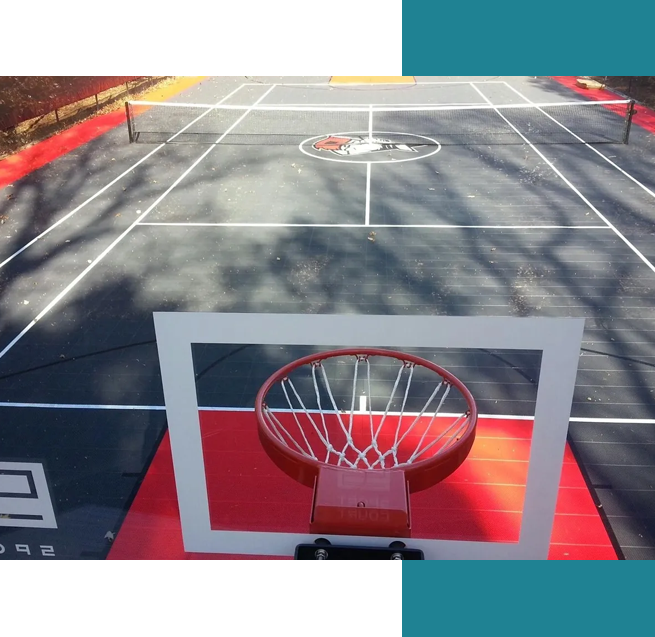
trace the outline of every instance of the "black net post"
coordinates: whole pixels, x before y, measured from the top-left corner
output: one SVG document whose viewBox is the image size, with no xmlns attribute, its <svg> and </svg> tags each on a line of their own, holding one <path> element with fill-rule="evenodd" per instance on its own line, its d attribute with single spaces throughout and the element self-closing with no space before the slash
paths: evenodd
<svg viewBox="0 0 655 637">
<path fill-rule="evenodd" d="M 132 121 L 130 114 L 129 102 L 126 102 L 125 105 L 126 113 L 126 117 L 128 130 L 129 142 L 132 143 L 135 141 L 134 136 Z"/>
<path fill-rule="evenodd" d="M 634 106 L 636 101 L 632 100 L 628 103 L 622 142 L 625 144 L 628 144 L 631 126 L 633 115 L 635 111 Z"/>
</svg>

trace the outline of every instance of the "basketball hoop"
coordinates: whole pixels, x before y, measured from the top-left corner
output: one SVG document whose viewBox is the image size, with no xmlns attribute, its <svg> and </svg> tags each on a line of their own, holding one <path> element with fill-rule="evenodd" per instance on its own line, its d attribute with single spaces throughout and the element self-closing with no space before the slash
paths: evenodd
<svg viewBox="0 0 655 637">
<path fill-rule="evenodd" d="M 477 406 L 468 388 L 450 372 L 427 360 L 397 351 L 367 348 L 330 350 L 301 358 L 288 364 L 269 377 L 258 392 L 255 405 L 260 441 L 272 461 L 287 475 L 314 490 L 310 533 L 396 537 L 411 537 L 409 494 L 429 488 L 453 473 L 466 459 L 474 442 L 477 420 Z"/>
</svg>

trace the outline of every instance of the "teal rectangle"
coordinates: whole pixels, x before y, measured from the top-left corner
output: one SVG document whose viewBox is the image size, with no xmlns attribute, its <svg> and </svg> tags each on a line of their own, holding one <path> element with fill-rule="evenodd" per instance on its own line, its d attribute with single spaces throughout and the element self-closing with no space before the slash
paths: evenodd
<svg viewBox="0 0 655 637">
<path fill-rule="evenodd" d="M 549 2 L 455 3 L 402 0 L 402 72 L 406 75 L 588 75 L 646 75 L 655 69 L 655 58 L 653 54 L 653 26 L 655 22 L 655 3 L 619 4 L 614 3 L 605 5 L 559 1 Z"/>
<path fill-rule="evenodd" d="M 589 562 L 585 561 L 559 562 L 542 561 L 425 561 L 403 563 L 402 576 L 403 637 L 425 637 L 446 631 L 456 635 L 500 634 L 504 637 L 543 635 L 551 637 L 621 634 L 625 635 L 652 634 L 651 602 L 651 584 L 655 566 L 651 561 L 632 562 L 618 561 Z"/>
</svg>

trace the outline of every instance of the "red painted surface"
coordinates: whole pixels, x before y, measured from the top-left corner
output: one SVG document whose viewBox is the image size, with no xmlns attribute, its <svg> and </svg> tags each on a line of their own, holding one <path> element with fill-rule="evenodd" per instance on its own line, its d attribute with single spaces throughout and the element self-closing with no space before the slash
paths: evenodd
<svg viewBox="0 0 655 637">
<path fill-rule="evenodd" d="M 413 537 L 420 538 L 518 542 L 529 457 L 529 445 L 532 427 L 529 421 L 480 419 L 476 441 L 466 462 L 446 480 L 432 488 L 411 496 Z M 313 491 L 297 483 L 280 472 L 267 457 L 258 440 L 253 412 L 200 412 L 212 529 L 307 533 Z M 109 559 L 235 559 L 235 556 L 189 554 L 183 548 L 169 440 L 165 437 L 110 552 Z M 553 559 L 617 559 L 599 514 L 569 447 L 566 449 L 549 556 Z"/>
<path fill-rule="evenodd" d="M 122 110 L 97 117 L 77 125 L 22 151 L 0 161 L 0 188 L 10 184 L 63 155 L 94 139 L 125 122 L 126 117 L 125 112 Z M 126 145 L 128 140 L 126 131 Z"/>
<path fill-rule="evenodd" d="M 621 99 L 617 94 L 605 89 L 586 89 L 581 87 L 576 84 L 577 76 L 551 76 L 552 79 L 572 90 L 582 95 L 587 99 L 591 101 L 601 101 Z M 636 111 L 633 117 L 632 123 L 638 125 L 655 134 L 655 111 L 639 104 L 634 107 Z"/>
<path fill-rule="evenodd" d="M 89 142 L 112 129 L 126 122 L 126 114 L 123 107 L 117 111 L 96 117 L 74 126 L 58 134 L 4 159 L 0 160 L 0 188 L 14 182 L 84 144 Z M 173 85 L 154 91 L 147 99 L 151 101 L 164 100 L 197 83 L 204 78 L 198 77 L 182 78 Z M 125 135 L 125 144 L 129 143 L 126 130 Z"/>
</svg>

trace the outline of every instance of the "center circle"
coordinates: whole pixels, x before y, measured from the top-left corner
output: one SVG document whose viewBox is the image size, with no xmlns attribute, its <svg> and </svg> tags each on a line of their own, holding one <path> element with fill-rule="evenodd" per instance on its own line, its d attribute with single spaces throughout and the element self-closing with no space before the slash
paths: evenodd
<svg viewBox="0 0 655 637">
<path fill-rule="evenodd" d="M 367 131 L 335 133 L 316 136 L 305 140 L 299 144 L 299 150 L 309 156 L 327 161 L 364 164 L 373 163 L 398 163 L 426 158 L 439 152 L 441 145 L 438 141 L 426 136 L 410 133 Z"/>
</svg>

